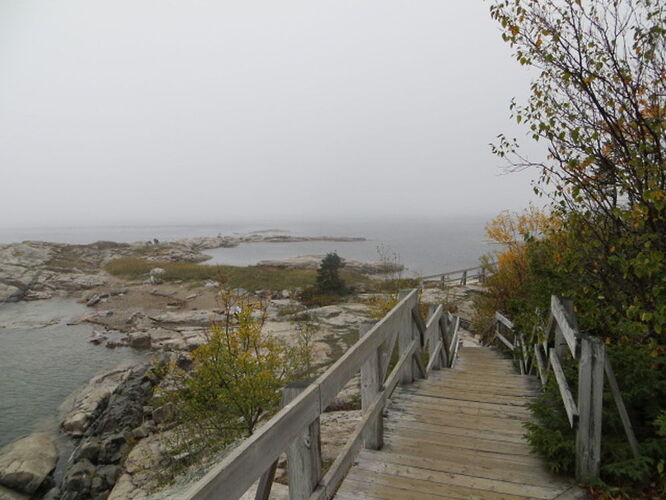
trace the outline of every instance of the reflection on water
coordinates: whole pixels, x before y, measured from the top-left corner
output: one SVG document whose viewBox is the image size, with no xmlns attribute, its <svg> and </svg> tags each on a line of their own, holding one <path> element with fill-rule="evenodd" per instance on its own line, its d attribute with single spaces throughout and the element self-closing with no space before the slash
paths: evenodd
<svg viewBox="0 0 666 500">
<path fill-rule="evenodd" d="M 123 362 L 140 360 L 142 354 L 130 348 L 109 349 L 87 342 L 93 328 L 88 325 L 66 326 L 67 320 L 84 312 L 85 307 L 70 299 L 54 299 L 45 301 L 0 304 L 0 446 L 12 441 L 33 431 L 36 425 L 44 429 L 55 428 L 58 408 L 65 398 L 95 375 L 112 368 Z"/>
</svg>

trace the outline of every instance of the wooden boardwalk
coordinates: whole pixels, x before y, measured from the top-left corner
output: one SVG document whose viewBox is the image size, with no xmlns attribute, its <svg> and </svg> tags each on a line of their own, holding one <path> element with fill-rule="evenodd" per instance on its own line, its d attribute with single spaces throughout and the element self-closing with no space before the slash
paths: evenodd
<svg viewBox="0 0 666 500">
<path fill-rule="evenodd" d="M 523 423 L 530 418 L 526 404 L 540 390 L 536 378 L 517 374 L 511 362 L 488 347 L 461 347 L 455 367 L 430 372 L 429 377 L 399 388 L 394 393 L 384 423 L 384 447 L 378 451 L 363 449 L 334 497 L 341 500 L 377 499 L 394 500 L 491 499 L 563 499 L 583 498 L 582 491 L 573 484 L 572 480 L 554 476 L 546 468 L 543 460 L 531 453 L 524 437 Z"/>
</svg>

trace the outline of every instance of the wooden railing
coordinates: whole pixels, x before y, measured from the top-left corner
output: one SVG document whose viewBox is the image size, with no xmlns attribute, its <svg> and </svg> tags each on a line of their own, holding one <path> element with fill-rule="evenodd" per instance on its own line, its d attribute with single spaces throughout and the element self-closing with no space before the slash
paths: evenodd
<svg viewBox="0 0 666 500">
<path fill-rule="evenodd" d="M 292 384 L 283 391 L 283 408 L 250 437 L 232 451 L 189 490 L 184 498 L 196 500 L 218 498 L 233 500 L 244 494 L 250 486 L 259 480 L 255 499 L 268 499 L 278 459 L 286 451 L 289 479 L 289 493 L 292 500 L 316 500 L 332 498 L 361 448 L 378 449 L 383 445 L 383 409 L 398 384 L 409 384 L 420 378 L 427 378 L 429 371 L 452 366 L 458 353 L 460 320 L 444 310 L 442 305 L 430 309 L 427 321 L 422 317 L 418 304 L 418 289 L 401 292 L 398 304 L 378 323 L 361 325 L 359 341 L 319 377 L 310 383 Z M 333 401 L 339 392 L 360 370 L 362 418 L 341 452 L 323 476 L 319 431 L 319 417 Z"/>
<path fill-rule="evenodd" d="M 605 345 L 600 339 L 583 334 L 579 331 L 572 301 L 552 295 L 550 310 L 544 328 L 535 327 L 526 341 L 524 334 L 517 331 L 512 321 L 497 311 L 493 323 L 495 330 L 493 340 L 511 352 L 522 374 L 537 374 L 544 387 L 550 372 L 554 375 L 570 426 L 576 430 L 576 478 L 581 481 L 588 481 L 598 477 L 601 463 L 601 439 L 604 374 L 608 380 L 610 390 L 617 408 L 634 458 L 640 456 L 640 450 L 610 362 L 605 351 Z M 577 399 L 572 393 L 563 368 L 563 359 L 569 356 L 578 363 L 578 378 Z"/>
<path fill-rule="evenodd" d="M 436 281 L 443 285 L 458 284 L 463 286 L 470 282 L 483 283 L 489 273 L 492 269 L 493 263 L 478 266 L 440 273 L 421 277 L 421 281 L 424 283 Z"/>
</svg>

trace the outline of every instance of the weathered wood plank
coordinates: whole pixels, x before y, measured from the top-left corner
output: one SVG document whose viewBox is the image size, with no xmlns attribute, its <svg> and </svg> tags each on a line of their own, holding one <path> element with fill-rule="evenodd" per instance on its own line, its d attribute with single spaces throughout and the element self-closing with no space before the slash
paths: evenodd
<svg viewBox="0 0 666 500">
<path fill-rule="evenodd" d="M 525 441 L 521 443 L 501 441 L 476 437 L 464 436 L 460 436 L 454 433 L 442 433 L 437 436 L 442 438 L 441 442 L 447 445 L 479 451 L 483 451 L 514 455 L 531 456 L 530 447 Z M 404 442 L 408 441 L 417 445 L 433 443 L 433 436 L 422 433 L 406 426 L 401 426 L 400 432 L 396 432 L 392 430 L 387 436 L 391 443 Z"/>
<path fill-rule="evenodd" d="M 429 360 L 426 369 L 426 373 L 430 374 L 433 369 L 439 369 L 439 364 L 441 360 L 441 350 L 443 346 L 442 342 L 440 340 L 431 351 Z"/>
<path fill-rule="evenodd" d="M 402 391 L 395 397 L 397 399 L 403 396 L 415 402 L 423 400 L 434 401 L 441 403 L 441 408 L 456 409 L 464 407 L 468 407 L 474 409 L 485 409 L 506 412 L 513 412 L 525 415 L 530 415 L 529 411 L 526 405 L 515 405 L 494 401 L 478 401 L 457 399 L 446 393 L 427 393 L 424 388 L 423 392 L 418 390 L 413 392 Z"/>
<path fill-rule="evenodd" d="M 372 499 L 391 500 L 458 500 L 460 497 L 426 494 L 419 492 L 414 492 L 401 488 L 397 488 L 393 486 L 358 480 L 350 476 L 343 486 L 341 493 L 345 496 L 350 496 L 356 500 L 368 498 Z"/>
<path fill-rule="evenodd" d="M 433 439 L 445 441 L 447 435 L 454 435 L 460 437 L 467 437 L 519 444 L 525 444 L 524 436 L 518 433 L 504 433 L 501 429 L 496 426 L 471 426 L 459 427 L 447 424 L 436 424 L 429 422 L 422 422 L 399 415 L 387 417 L 386 422 L 390 429 L 390 434 L 399 434 L 402 429 L 406 429 L 417 430 L 425 435 L 432 434 Z"/>
<path fill-rule="evenodd" d="M 513 329 L 514 325 L 512 321 L 510 320 L 505 316 L 499 312 L 496 312 L 495 315 L 496 320 L 501 323 L 509 329 Z"/>
<path fill-rule="evenodd" d="M 435 385 L 428 386 L 428 391 L 436 388 L 445 391 L 450 390 L 458 392 L 468 392 L 481 395 L 487 395 L 491 397 L 498 396 L 528 397 L 537 395 L 539 391 L 535 388 L 502 386 L 498 385 L 486 385 L 482 383 L 471 382 L 466 384 L 464 381 L 448 380 L 444 380 Z"/>
<path fill-rule="evenodd" d="M 414 338 L 413 331 L 412 308 L 417 304 L 414 300 L 414 304 L 410 304 L 409 310 L 402 310 L 399 326 L 398 339 L 398 343 L 399 353 L 401 354 L 406 351 Z M 414 380 L 414 369 L 411 362 L 403 366 L 400 381 L 401 384 L 411 384 Z M 403 301 L 407 300 L 407 298 L 412 292 L 408 290 L 400 290 L 399 294 L 399 298 L 404 297 Z"/>
<path fill-rule="evenodd" d="M 568 418 L 571 427 L 574 428 L 577 424 L 579 416 L 579 411 L 574 400 L 570 389 L 556 352 L 553 348 L 549 355 L 551 367 L 555 376 L 560 393 Z"/>
<path fill-rule="evenodd" d="M 447 471 L 427 470 L 414 466 L 391 463 L 384 463 L 360 457 L 358 466 L 360 470 L 412 479 L 422 480 L 444 485 L 465 487 L 475 490 L 484 490 L 502 494 L 525 496 L 535 499 L 550 499 L 562 492 L 564 488 L 545 487 L 538 485 L 519 484 L 510 481 L 470 476 Z"/>
<path fill-rule="evenodd" d="M 401 407 L 400 411 L 394 410 L 396 417 L 406 418 L 410 418 L 420 422 L 438 425 L 485 429 L 494 428 L 501 428 L 503 432 L 507 433 L 511 432 L 519 436 L 524 436 L 525 430 L 522 421 L 515 420 L 507 423 L 507 419 L 502 417 L 484 416 L 457 415 L 436 410 L 416 409 L 402 409 Z"/>
<path fill-rule="evenodd" d="M 573 358 L 577 360 L 577 339 L 580 333 L 571 325 L 566 308 L 561 299 L 553 295 L 551 298 L 551 312 L 568 346 Z"/>
<path fill-rule="evenodd" d="M 598 477 L 600 468 L 601 437 L 605 352 L 605 347 L 602 341 L 597 338 L 586 337 L 581 339 L 581 350 L 579 364 L 579 376 L 578 399 L 580 418 L 576 438 L 576 479 L 582 482 L 587 482 Z"/>
<path fill-rule="evenodd" d="M 571 482 L 558 479 L 546 472 L 509 470 L 501 467 L 499 463 L 488 464 L 484 463 L 471 463 L 463 461 L 438 459 L 434 460 L 427 457 L 419 457 L 372 450 L 363 450 L 359 456 L 364 459 L 376 461 L 382 463 L 390 463 L 418 467 L 422 469 L 456 473 L 468 476 L 506 481 L 529 485 L 544 486 L 565 490 L 571 486 Z"/>
<path fill-rule="evenodd" d="M 287 456 L 290 500 L 308 500 L 320 479 L 322 467 L 319 418 L 318 418 L 303 429 L 287 447 Z M 308 382 L 291 384 L 282 389 L 283 397 L 282 404 L 284 406 L 294 399 L 309 386 Z"/>
<path fill-rule="evenodd" d="M 352 470 L 349 476 L 357 480 L 376 484 L 397 487 L 415 493 L 419 493 L 419 498 L 425 498 L 425 495 L 441 495 L 456 498 L 494 500 L 521 500 L 529 498 L 528 496 L 518 495 L 511 495 L 485 490 L 477 489 L 455 485 L 438 483 L 431 481 L 378 473 L 369 473 L 363 470 Z"/>
<path fill-rule="evenodd" d="M 536 457 L 530 460 L 524 458 L 521 462 L 515 461 L 502 454 L 484 453 L 468 449 L 452 447 L 446 447 L 443 442 L 441 446 L 422 449 L 417 446 L 408 446 L 404 443 L 399 446 L 391 447 L 387 446 L 382 451 L 392 454 L 398 454 L 410 457 L 425 458 L 429 460 L 445 462 L 454 462 L 474 467 L 481 466 L 509 472 L 538 475 L 550 473 L 544 463 Z"/>
<path fill-rule="evenodd" d="M 448 399 L 444 399 L 426 394 L 417 394 L 404 395 L 398 394 L 393 396 L 393 400 L 400 403 L 401 408 L 408 408 L 412 405 L 426 405 L 438 409 L 440 412 L 482 416 L 485 415 L 490 417 L 494 416 L 512 418 L 523 420 L 530 418 L 531 414 L 528 408 L 524 406 L 513 406 L 494 403 L 493 404 L 481 403 Z"/>
<path fill-rule="evenodd" d="M 368 358 L 361 368 L 361 401 L 362 411 L 366 413 L 380 392 L 382 387 L 380 359 L 379 347 L 375 352 L 370 354 Z M 380 415 L 368 424 L 369 429 L 365 437 L 364 443 L 366 448 L 375 449 L 380 449 L 383 445 L 383 421 Z M 367 334 L 373 326 L 374 322 L 364 322 L 360 325 L 359 332 L 360 339 Z"/>
</svg>

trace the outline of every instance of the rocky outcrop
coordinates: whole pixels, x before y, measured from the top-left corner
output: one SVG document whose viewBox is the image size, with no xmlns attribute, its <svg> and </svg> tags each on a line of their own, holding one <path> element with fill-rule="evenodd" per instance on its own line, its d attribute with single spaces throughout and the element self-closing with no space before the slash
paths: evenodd
<svg viewBox="0 0 666 500">
<path fill-rule="evenodd" d="M 87 385 L 75 398 L 70 411 L 66 414 L 61 423 L 61 427 L 64 432 L 74 437 L 82 436 L 88 428 L 91 422 L 105 407 L 111 395 L 120 385 L 126 379 L 130 372 L 130 368 L 122 368 L 98 376 L 92 379 Z"/>
<path fill-rule="evenodd" d="M 86 245 L 73 245 L 35 241 L 0 245 L 0 302 L 45 299 L 60 291 L 70 292 L 90 289 L 105 285 L 108 279 L 102 271 L 105 264 L 121 257 L 137 257 L 154 262 L 200 262 L 211 258 L 202 251 L 222 247 L 233 247 L 243 243 L 270 242 L 335 241 L 360 241 L 364 238 L 332 237 L 307 237 L 269 232 L 258 232 L 236 237 L 226 236 L 188 238 L 161 243 L 156 240 L 150 242 L 120 243 L 101 241 Z M 376 265 L 350 262 L 348 267 L 366 272 L 376 272 Z M 156 267 L 151 274 L 145 277 L 150 283 L 160 283 L 161 276 Z"/>
<path fill-rule="evenodd" d="M 224 319 L 224 315 L 207 310 L 192 310 L 188 311 L 169 311 L 151 315 L 148 317 L 157 323 L 174 327 L 179 326 L 196 326 L 207 327 L 213 322 L 218 322 Z"/>
<path fill-rule="evenodd" d="M 45 482 L 56 465 L 58 454 L 54 438 L 47 433 L 36 433 L 9 444 L 0 450 L 0 484 L 9 489 L 29 495 L 34 494 Z"/>
<path fill-rule="evenodd" d="M 321 325 L 336 328 L 343 328 L 348 329 L 358 327 L 361 322 L 368 319 L 369 307 L 364 304 L 339 304 L 310 309 L 307 310 L 307 314 L 318 321 Z"/>
<path fill-rule="evenodd" d="M 143 411 L 152 395 L 157 379 L 151 370 L 151 365 L 146 364 L 131 369 L 109 397 L 104 407 L 90 422 L 79 444 L 70 457 L 69 464 L 59 488 L 62 500 L 80 500 L 92 497 L 104 498 L 109 495 L 122 471 L 121 462 L 128 454 L 137 438 L 145 435 L 148 431 L 144 428 L 147 417 Z"/>
</svg>

